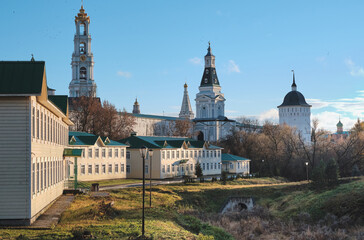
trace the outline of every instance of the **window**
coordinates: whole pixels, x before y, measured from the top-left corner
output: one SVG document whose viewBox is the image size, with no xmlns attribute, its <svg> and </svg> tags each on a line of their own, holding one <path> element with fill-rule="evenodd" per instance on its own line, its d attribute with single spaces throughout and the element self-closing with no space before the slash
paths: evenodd
<svg viewBox="0 0 364 240">
<path fill-rule="evenodd" d="M 109 164 L 108 167 L 108 173 L 112 173 L 112 164 Z"/>
<path fill-rule="evenodd" d="M 106 165 L 104 164 L 102 164 L 102 173 L 105 174 L 106 172 Z"/>
<path fill-rule="evenodd" d="M 86 149 L 82 148 L 82 158 L 85 158 L 85 150 Z"/>
<path fill-rule="evenodd" d="M 43 179 L 44 181 L 43 174 L 44 167 L 43 166 L 43 161 L 41 164 L 40 174 L 41 176 L 40 175 L 41 179 L 40 187 L 41 185 L 41 190 L 43 190 L 43 185 L 44 187 L 43 181 L 44 183 Z"/>
<path fill-rule="evenodd" d="M 175 172 L 175 167 L 176 166 L 172 165 L 172 172 Z"/>
<path fill-rule="evenodd" d="M 207 170 L 209 170 L 209 163 L 207 163 Z"/>
<path fill-rule="evenodd" d="M 99 165 L 97 164 L 95 164 L 95 173 L 98 174 L 99 174 Z"/>
<path fill-rule="evenodd" d="M 167 159 L 170 159 L 170 151 L 167 151 Z"/>
<path fill-rule="evenodd" d="M 217 169 L 217 163 L 215 163 L 215 169 Z"/>
<path fill-rule="evenodd" d="M 181 152 L 177 151 L 176 153 L 176 157 L 179 158 L 179 153 Z"/>
<path fill-rule="evenodd" d="M 186 171 L 189 171 L 189 165 L 187 163 L 186 167 Z"/>
<path fill-rule="evenodd" d="M 166 152 L 162 151 L 162 159 L 165 159 L 165 153 Z"/>
<path fill-rule="evenodd" d="M 99 149 L 95 149 L 95 157 L 98 158 L 99 158 Z"/>
<path fill-rule="evenodd" d="M 87 71 L 85 67 L 81 67 L 80 70 L 80 79 L 82 79 L 86 80 L 86 75 Z"/>
<path fill-rule="evenodd" d="M 80 54 L 85 54 L 86 52 L 86 47 L 84 42 L 81 42 L 80 45 Z"/>
<path fill-rule="evenodd" d="M 216 159 L 217 155 L 216 151 L 214 151 L 214 152 L 214 156 Z"/>
<path fill-rule="evenodd" d="M 181 157 L 184 158 L 184 152 L 186 151 L 182 151 L 181 153 Z"/>
<path fill-rule="evenodd" d="M 43 117 L 43 111 L 41 114 L 41 128 L 40 126 L 41 130 L 40 128 L 41 132 L 40 136 L 42 137 L 40 137 L 42 141 L 43 139 L 44 141 L 43 128 L 44 123 L 43 119 L 44 115 Z"/>
<path fill-rule="evenodd" d="M 204 82 L 207 83 L 208 81 L 207 77 L 206 79 L 205 77 Z"/>
<path fill-rule="evenodd" d="M 115 163 L 114 167 L 115 165 L 114 170 L 114 172 L 117 173 L 119 172 L 119 164 L 117 163 Z"/>
<path fill-rule="evenodd" d="M 81 174 L 84 175 L 85 173 L 85 165 L 81 165 Z"/>
<path fill-rule="evenodd" d="M 170 173 L 170 165 L 167 165 L 167 172 Z"/>
<path fill-rule="evenodd" d="M 32 163 L 32 193 L 35 194 L 35 163 Z"/>
<path fill-rule="evenodd" d="M 40 165 L 38 161 L 37 166 L 37 191 L 39 194 L 40 184 L 39 186 L 40 182 L 40 178 L 39 173 L 40 175 L 39 170 Z"/>
<path fill-rule="evenodd" d="M 202 153 L 200 149 L 199 151 L 199 157 L 203 156 L 202 155 Z"/>
<path fill-rule="evenodd" d="M 120 157 L 123 158 L 124 156 L 124 149 L 121 149 L 121 152 Z M 130 160 L 130 155 L 129 158 Z"/>
<path fill-rule="evenodd" d="M 205 170 L 205 163 L 203 163 L 202 166 L 203 170 Z"/>
<path fill-rule="evenodd" d="M 221 165 L 219 163 L 218 165 L 218 169 L 221 169 Z"/>
<path fill-rule="evenodd" d="M 129 160 L 130 160 L 130 151 L 126 151 L 126 159 Z"/>
<path fill-rule="evenodd" d="M 130 165 L 126 165 L 126 172 L 129 173 L 130 173 L 131 170 Z"/>
<path fill-rule="evenodd" d="M 221 152 L 219 150 L 218 153 L 218 157 L 220 157 Z"/>
<path fill-rule="evenodd" d="M 105 158 L 106 156 L 106 149 L 103 148 L 102 151 L 102 157 Z"/>
<path fill-rule="evenodd" d="M 109 149 L 108 153 L 108 157 L 111 158 L 112 158 L 112 149 Z"/>
<path fill-rule="evenodd" d="M 203 150 L 203 158 L 205 158 L 205 150 Z"/>
<path fill-rule="evenodd" d="M 88 158 L 92 158 L 92 148 L 91 148 L 89 149 L 88 150 Z"/>
<path fill-rule="evenodd" d="M 119 153 L 118 149 L 115 149 L 114 152 L 114 157 L 117 158 L 118 156 L 118 151 Z"/>
<path fill-rule="evenodd" d="M 88 174 L 92 174 L 92 165 L 88 165 Z"/>
<path fill-rule="evenodd" d="M 175 151 L 172 151 L 172 159 L 176 158 L 175 157 Z"/>
<path fill-rule="evenodd" d="M 233 169 L 234 168 L 233 163 L 230 163 L 230 169 Z"/>
<path fill-rule="evenodd" d="M 39 139 L 40 135 L 39 137 L 40 132 L 39 131 L 40 127 L 39 120 L 39 110 L 37 110 L 37 139 Z"/>
<path fill-rule="evenodd" d="M 32 135 L 34 139 L 35 137 L 35 107 L 33 107 L 32 110 Z"/>
<path fill-rule="evenodd" d="M 193 164 L 190 164 L 190 168 L 192 172 L 194 168 L 193 169 Z"/>
<path fill-rule="evenodd" d="M 86 28 L 84 23 L 81 23 L 80 26 L 80 34 L 83 35 L 81 34 L 86 35 Z"/>
<path fill-rule="evenodd" d="M 124 164 L 121 164 L 121 172 L 124 172 Z"/>
<path fill-rule="evenodd" d="M 165 173 L 165 165 L 163 165 L 162 168 L 162 173 Z"/>
</svg>

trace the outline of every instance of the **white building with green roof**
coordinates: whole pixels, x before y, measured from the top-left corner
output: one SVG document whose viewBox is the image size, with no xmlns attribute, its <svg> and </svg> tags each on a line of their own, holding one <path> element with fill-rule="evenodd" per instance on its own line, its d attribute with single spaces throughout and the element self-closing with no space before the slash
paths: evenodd
<svg viewBox="0 0 364 240">
<path fill-rule="evenodd" d="M 251 160 L 246 158 L 230 154 L 222 154 L 222 171 L 225 171 L 231 174 L 241 174 L 245 176 L 249 175 L 250 173 L 250 164 Z"/>
<path fill-rule="evenodd" d="M 145 173 L 147 178 L 151 177 L 155 179 L 177 178 L 188 175 L 189 176 L 194 176 L 197 162 L 201 164 L 204 175 L 216 175 L 221 173 L 221 152 L 222 148 L 212 145 L 204 141 L 198 141 L 193 139 L 176 137 L 163 137 L 141 136 L 133 135 L 129 137 L 118 141 L 128 145 L 126 157 L 126 164 L 127 178 L 142 178 L 143 171 L 141 155 L 140 154 L 140 148 L 144 146 L 153 150 L 153 155 L 152 159 L 148 158 L 146 160 Z"/>
<path fill-rule="evenodd" d="M 74 159 L 69 159 L 68 164 L 69 162 L 68 168 L 70 179 L 75 179 L 75 174 L 77 174 L 77 181 L 93 181 L 126 178 L 126 149 L 127 145 L 111 140 L 107 137 L 103 137 L 83 132 L 69 132 L 69 148 L 82 149 L 82 156 L 76 160 Z"/>
</svg>

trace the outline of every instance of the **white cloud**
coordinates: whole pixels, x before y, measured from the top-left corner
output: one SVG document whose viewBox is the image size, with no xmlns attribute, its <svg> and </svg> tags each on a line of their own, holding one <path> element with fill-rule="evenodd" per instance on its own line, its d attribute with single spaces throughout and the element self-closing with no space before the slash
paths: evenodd
<svg viewBox="0 0 364 240">
<path fill-rule="evenodd" d="M 322 129 L 328 130 L 332 132 L 336 132 L 336 125 L 338 122 L 340 117 L 340 120 L 343 124 L 344 130 L 348 130 L 352 128 L 356 121 L 357 120 L 347 117 L 343 116 L 336 112 L 325 111 L 320 113 L 314 114 L 312 114 L 311 119 L 318 119 L 319 123 L 319 128 Z"/>
<path fill-rule="evenodd" d="M 230 73 L 237 72 L 235 73 L 240 73 L 240 70 L 238 66 L 233 60 L 229 60 L 228 68 L 228 72 Z"/>
<path fill-rule="evenodd" d="M 260 123 L 264 123 L 266 121 L 275 122 L 273 123 L 278 123 L 279 117 L 278 113 L 278 109 L 273 108 L 267 111 L 263 112 L 257 116 L 257 120 L 258 119 Z"/>
<path fill-rule="evenodd" d="M 197 57 L 196 57 L 189 59 L 189 62 L 195 65 L 201 65 L 202 63 L 202 59 Z"/>
<path fill-rule="evenodd" d="M 118 71 L 117 74 L 119 76 L 127 78 L 129 78 L 133 75 L 129 72 L 123 71 Z"/>
<path fill-rule="evenodd" d="M 357 65 L 349 58 L 347 59 L 345 59 L 345 63 L 348 68 L 349 68 L 350 74 L 352 76 L 364 76 L 364 68 Z"/>
</svg>

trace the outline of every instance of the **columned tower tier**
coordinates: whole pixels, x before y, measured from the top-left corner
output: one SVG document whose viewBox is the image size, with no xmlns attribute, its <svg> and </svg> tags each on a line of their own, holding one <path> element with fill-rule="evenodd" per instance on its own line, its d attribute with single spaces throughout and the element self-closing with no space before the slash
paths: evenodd
<svg viewBox="0 0 364 240">
<path fill-rule="evenodd" d="M 71 64 L 72 68 L 72 80 L 69 86 L 69 96 L 72 97 L 89 96 L 96 97 L 96 84 L 94 80 L 93 70 L 94 64 L 93 55 L 91 49 L 91 36 L 89 30 L 90 18 L 88 17 L 82 5 L 80 11 L 75 18 L 76 32 L 74 38 L 74 51 L 72 55 L 72 60 Z"/>
</svg>

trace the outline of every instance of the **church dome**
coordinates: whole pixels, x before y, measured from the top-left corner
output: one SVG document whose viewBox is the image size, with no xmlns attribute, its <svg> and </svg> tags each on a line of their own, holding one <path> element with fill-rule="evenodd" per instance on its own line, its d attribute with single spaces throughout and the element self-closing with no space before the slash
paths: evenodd
<svg viewBox="0 0 364 240">
<path fill-rule="evenodd" d="M 290 91 L 284 98 L 284 99 L 283 103 L 279 106 L 277 107 L 290 106 L 305 106 L 309 107 L 312 105 L 307 104 L 307 103 L 303 94 L 298 91 Z"/>
<path fill-rule="evenodd" d="M 343 127 L 343 125 L 340 120 L 339 121 L 336 126 L 339 127 Z"/>
</svg>

